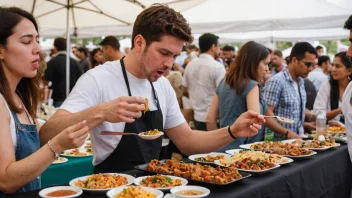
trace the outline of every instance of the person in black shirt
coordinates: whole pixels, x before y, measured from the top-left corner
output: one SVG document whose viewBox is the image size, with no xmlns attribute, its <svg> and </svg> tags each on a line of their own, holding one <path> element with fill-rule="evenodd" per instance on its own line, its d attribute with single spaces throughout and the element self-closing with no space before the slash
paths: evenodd
<svg viewBox="0 0 352 198">
<path fill-rule="evenodd" d="M 44 80 L 45 78 L 44 84 L 47 85 L 51 81 L 52 83 L 50 88 L 53 90 L 52 96 L 53 102 L 54 107 L 60 107 L 66 98 L 67 97 L 66 92 L 66 39 L 62 38 L 56 38 L 54 41 L 54 49 L 55 57 L 50 60 L 47 64 L 47 69 L 45 73 Z M 70 57 L 70 92 L 74 86 L 79 77 L 83 74 L 76 60 Z"/>
<path fill-rule="evenodd" d="M 90 63 L 88 55 L 88 49 L 84 48 L 85 47 L 81 47 L 77 49 L 77 51 L 76 56 L 80 59 L 79 64 L 82 71 L 82 73 L 84 73 L 90 69 Z"/>
</svg>

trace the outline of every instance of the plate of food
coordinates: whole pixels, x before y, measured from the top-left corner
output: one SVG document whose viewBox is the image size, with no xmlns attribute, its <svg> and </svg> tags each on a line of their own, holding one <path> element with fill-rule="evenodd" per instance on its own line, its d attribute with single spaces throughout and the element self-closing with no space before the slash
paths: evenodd
<svg viewBox="0 0 352 198">
<path fill-rule="evenodd" d="M 327 127 L 326 130 L 328 133 L 346 133 L 346 131 L 345 127 L 341 126 L 330 126 L 332 127 Z"/>
<path fill-rule="evenodd" d="M 286 157 L 276 154 L 271 154 L 260 151 L 254 151 L 246 150 L 248 151 L 242 150 L 229 158 L 215 161 L 215 164 L 226 167 L 228 167 L 232 165 L 245 159 L 250 159 L 255 161 L 258 160 L 267 161 L 271 163 L 283 165 L 284 164 L 292 163 L 294 161 L 290 158 Z"/>
<path fill-rule="evenodd" d="M 306 148 L 311 150 L 320 151 L 326 150 L 331 148 L 340 146 L 340 144 L 335 142 L 335 140 L 333 139 L 328 139 L 320 141 L 318 140 L 286 140 L 282 142 L 287 142 L 293 144 L 297 144 L 297 146 L 301 146 L 302 148 Z"/>
<path fill-rule="evenodd" d="M 159 129 L 153 129 L 155 130 L 151 130 L 144 132 L 138 134 L 140 138 L 141 137 L 143 139 L 148 140 L 152 140 L 158 138 L 164 134 L 163 132 L 158 130 Z"/>
<path fill-rule="evenodd" d="M 277 168 L 281 167 L 280 166 L 279 164 L 275 164 L 270 162 L 266 160 L 261 160 L 259 159 L 255 160 L 248 158 L 247 158 L 240 161 L 236 161 L 234 164 L 230 165 L 230 167 L 234 167 L 238 169 L 238 170 L 245 171 L 251 173 L 265 173 Z"/>
<path fill-rule="evenodd" d="M 147 176 L 139 177 L 134 180 L 134 184 L 138 186 L 142 186 L 151 188 L 155 188 L 161 190 L 169 190 L 174 187 L 179 186 L 183 186 L 187 185 L 188 181 L 185 179 L 180 177 L 164 175 L 156 174 L 158 175 Z"/>
<path fill-rule="evenodd" d="M 229 150 L 224 151 L 228 154 L 233 155 L 237 153 L 238 153 L 244 149 L 232 149 L 230 150 Z"/>
<path fill-rule="evenodd" d="M 70 186 L 54 186 L 56 187 L 51 187 L 43 189 L 39 192 L 39 196 L 43 197 L 44 198 L 60 197 L 63 198 L 71 198 L 80 196 L 83 192 L 81 188 Z"/>
<path fill-rule="evenodd" d="M 69 185 L 72 186 L 78 187 L 85 191 L 98 192 L 107 192 L 108 190 L 122 186 L 126 186 L 131 184 L 133 183 L 135 179 L 133 176 L 125 174 L 115 173 L 107 173 L 101 174 L 94 174 L 77 178 L 74 179 L 69 182 Z"/>
<path fill-rule="evenodd" d="M 218 160 L 230 157 L 232 156 L 224 153 L 220 153 L 214 152 L 213 153 L 203 154 L 192 155 L 188 157 L 190 160 L 201 163 L 214 163 L 215 160 Z"/>
<path fill-rule="evenodd" d="M 112 189 L 107 192 L 107 196 L 110 198 L 132 198 L 136 197 L 151 198 L 162 198 L 164 195 L 165 194 L 161 191 L 157 189 L 139 186 L 126 186 L 124 187 L 120 187 Z"/>
<path fill-rule="evenodd" d="M 61 156 L 72 157 L 85 157 L 93 155 L 91 154 L 93 153 L 88 153 L 86 149 L 82 148 L 78 148 L 80 149 L 72 149 L 64 151 L 64 153 L 60 154 Z"/>
<path fill-rule="evenodd" d="M 64 163 L 68 161 L 68 159 L 64 157 L 58 157 L 58 159 L 56 159 L 56 160 L 51 163 L 53 164 L 59 164 Z"/>
<path fill-rule="evenodd" d="M 210 190 L 207 188 L 199 186 L 178 186 L 180 187 L 175 187 L 170 190 L 171 193 L 177 198 L 199 198 L 208 196 L 210 194 Z"/>
<path fill-rule="evenodd" d="M 308 157 L 316 154 L 316 152 L 308 149 L 306 148 L 302 148 L 299 144 L 295 144 L 288 142 L 281 142 L 283 141 L 275 142 L 271 142 L 268 141 L 264 142 L 259 142 L 251 144 L 247 144 L 248 147 L 253 150 L 259 150 L 271 153 L 272 154 L 277 154 L 285 156 L 292 158 L 299 158 Z"/>
<path fill-rule="evenodd" d="M 195 164 L 191 163 L 180 162 L 175 159 L 168 160 L 153 160 L 149 163 L 136 166 L 135 169 L 147 172 L 167 175 L 171 175 L 184 178 L 190 181 L 194 181 L 209 184 L 221 185 L 225 185 L 236 182 L 242 180 L 251 176 L 251 174 L 243 172 L 239 172 L 236 168 L 232 167 L 226 168 L 217 167 L 217 168 L 207 165 L 202 165 L 198 163 Z"/>
</svg>

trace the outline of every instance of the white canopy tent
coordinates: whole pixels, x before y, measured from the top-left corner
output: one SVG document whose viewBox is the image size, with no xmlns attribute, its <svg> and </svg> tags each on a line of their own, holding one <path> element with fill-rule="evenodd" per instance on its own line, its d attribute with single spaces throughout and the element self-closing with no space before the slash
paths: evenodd
<svg viewBox="0 0 352 198">
<path fill-rule="evenodd" d="M 99 36 L 106 35 L 108 28 L 115 30 L 119 28 L 129 30 L 128 34 L 131 34 L 131 27 L 136 17 L 143 9 L 151 5 L 156 1 L 150 0 L 69 0 L 0 0 L 0 6 L 14 6 L 19 7 L 33 14 L 37 21 L 40 28 L 40 36 L 62 36 L 66 35 L 67 43 L 67 53 L 70 53 L 70 34 L 77 36 L 80 32 L 91 31 L 93 27 L 102 32 L 105 32 L 105 34 L 96 35 L 90 34 L 90 36 Z M 160 0 L 157 2 L 167 4 L 174 8 L 175 10 L 182 11 L 200 3 L 205 0 Z M 70 66 L 69 56 L 67 56 L 66 63 L 66 93 L 68 96 L 70 84 L 69 75 Z"/>
<path fill-rule="evenodd" d="M 297 30 L 339 28 L 343 27 L 345 20 L 352 14 L 352 0 L 346 0 L 316 0 L 248 0 L 244 1 L 240 0 L 209 0 L 182 13 L 192 26 L 193 33 L 202 33 L 206 32 L 219 33 L 239 33 L 259 31 Z M 341 7 L 342 3 L 346 6 L 351 5 L 350 7 Z"/>
</svg>

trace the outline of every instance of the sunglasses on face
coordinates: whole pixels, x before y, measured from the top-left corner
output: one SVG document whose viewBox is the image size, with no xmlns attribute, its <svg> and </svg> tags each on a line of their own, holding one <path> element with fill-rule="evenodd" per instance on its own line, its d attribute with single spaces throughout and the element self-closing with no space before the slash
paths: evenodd
<svg viewBox="0 0 352 198">
<path fill-rule="evenodd" d="M 315 65 L 315 63 L 309 62 L 300 61 L 302 62 L 309 68 L 310 67 L 314 67 Z"/>
</svg>

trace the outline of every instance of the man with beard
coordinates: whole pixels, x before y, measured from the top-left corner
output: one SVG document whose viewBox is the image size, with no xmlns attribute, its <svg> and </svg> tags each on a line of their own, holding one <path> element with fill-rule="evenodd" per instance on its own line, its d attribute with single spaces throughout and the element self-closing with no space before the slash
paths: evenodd
<svg viewBox="0 0 352 198">
<path fill-rule="evenodd" d="M 61 107 L 42 127 L 40 133 L 41 142 L 46 142 L 67 126 L 72 125 L 79 120 L 85 120 L 89 126 L 93 148 L 93 155 L 94 173 L 120 172 L 133 169 L 136 164 L 149 163 L 151 159 L 159 159 L 162 142 L 162 137 L 152 140 L 144 140 L 137 136 L 127 135 L 101 135 L 101 131 L 106 131 L 138 133 L 156 129 L 165 132 L 168 136 L 183 153 L 187 155 L 198 153 L 208 153 L 219 149 L 229 143 L 235 138 L 251 136 L 256 134 L 265 120 L 262 116 L 254 112 L 247 112 L 241 115 L 232 125 L 206 133 L 192 130 L 186 122 L 181 112 L 173 89 L 168 81 L 163 75 L 167 71 L 172 68 L 175 59 L 181 52 L 184 42 L 192 42 L 191 30 L 188 24 L 181 14 L 164 5 L 156 4 L 144 10 L 138 15 L 134 24 L 132 36 L 132 51 L 125 57 L 119 60 L 108 62 L 87 72 L 77 83 L 73 91 Z"/>
<path fill-rule="evenodd" d="M 200 130 L 207 131 L 206 124 L 206 119 L 208 112 L 210 108 L 211 102 L 215 92 L 220 82 L 225 76 L 225 70 L 224 66 L 214 59 L 219 56 L 220 49 L 218 41 L 219 37 L 213 34 L 207 33 L 199 37 L 199 46 L 201 54 L 198 59 L 191 61 L 187 66 L 184 73 L 184 95 L 189 96 L 194 112 L 194 119 L 195 129 Z"/>
</svg>

